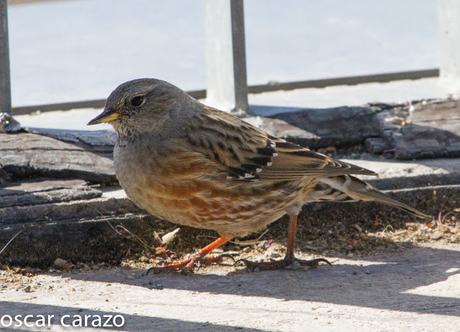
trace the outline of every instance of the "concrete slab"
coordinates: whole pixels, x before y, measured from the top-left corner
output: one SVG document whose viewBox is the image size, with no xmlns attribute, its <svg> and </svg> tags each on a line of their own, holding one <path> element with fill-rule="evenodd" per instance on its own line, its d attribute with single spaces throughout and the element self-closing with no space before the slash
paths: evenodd
<svg viewBox="0 0 460 332">
<path fill-rule="evenodd" d="M 50 330 L 55 331 L 62 330 L 58 320 L 64 315 L 122 315 L 127 323 L 119 331 L 345 331 L 454 331 L 460 324 L 460 246 L 419 247 L 411 249 L 399 255 L 387 255 L 353 259 L 337 259 L 333 266 L 307 270 L 290 270 L 226 274 L 218 269 L 195 275 L 165 274 L 144 276 L 141 270 L 114 268 L 89 272 L 49 273 L 28 277 L 0 271 L 1 289 L 0 313 L 11 315 L 22 314 L 55 314 Z"/>
</svg>

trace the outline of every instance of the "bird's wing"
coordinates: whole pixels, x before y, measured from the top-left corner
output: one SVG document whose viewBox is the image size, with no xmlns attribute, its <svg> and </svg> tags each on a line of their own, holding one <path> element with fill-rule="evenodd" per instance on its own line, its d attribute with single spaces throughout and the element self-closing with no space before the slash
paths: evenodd
<svg viewBox="0 0 460 332">
<path fill-rule="evenodd" d="M 254 179 L 277 181 L 293 180 L 307 176 L 331 176 L 351 174 L 357 174 L 376 175 L 372 171 L 340 161 L 300 146 L 272 136 L 246 122 L 229 114 L 205 106 L 204 112 L 200 113 L 196 121 L 191 121 L 185 133 L 188 141 L 194 151 L 198 151 L 222 165 L 228 177 L 240 180 L 256 180 Z"/>
</svg>

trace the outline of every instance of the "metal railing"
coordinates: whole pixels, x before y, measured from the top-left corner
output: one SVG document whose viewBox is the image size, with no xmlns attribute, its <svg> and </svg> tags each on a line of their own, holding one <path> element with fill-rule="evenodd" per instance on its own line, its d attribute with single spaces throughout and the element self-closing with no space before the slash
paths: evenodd
<svg viewBox="0 0 460 332">
<path fill-rule="evenodd" d="M 8 29 L 7 2 L 7 0 L 0 0 L 0 113 L 11 113 L 11 92 L 10 69 L 9 52 Z"/>
<path fill-rule="evenodd" d="M 307 88 L 322 88 L 334 86 L 338 86 L 355 85 L 367 83 L 384 83 L 401 80 L 414 80 L 426 78 L 433 78 L 439 76 L 439 69 L 433 69 L 375 74 L 351 76 L 311 80 L 284 82 L 274 82 L 266 84 L 254 85 L 247 86 L 248 93 L 259 93 L 279 91 L 286 91 Z M 101 108 L 104 106 L 106 99 L 95 99 L 93 100 L 77 101 L 69 102 L 44 104 L 28 106 L 20 106 L 12 108 L 12 112 L 16 115 L 23 115 L 32 113 L 38 111 L 42 112 L 59 111 L 86 108 Z M 203 99 L 207 97 L 207 90 L 203 89 L 187 91 L 188 94 L 198 99 Z"/>
<path fill-rule="evenodd" d="M 441 68 L 397 72 L 301 81 L 275 83 L 247 86 L 243 0 L 206 0 L 206 44 L 207 90 L 200 90 L 188 91 L 191 95 L 197 98 L 207 97 L 212 104 L 228 111 L 246 112 L 248 105 L 247 94 L 304 88 L 321 88 L 331 86 L 419 79 L 443 76 L 456 79 L 460 77 L 460 70 L 456 65 L 460 57 L 460 47 L 454 42 L 454 38 L 460 38 L 460 24 L 456 23 L 460 17 L 460 0 L 438 0 L 443 34 L 442 52 L 443 56 Z M 0 0 L 0 112 L 13 113 L 17 115 L 26 114 L 39 110 L 44 112 L 49 111 L 83 108 L 96 108 L 103 107 L 105 99 L 17 107 L 11 108 L 11 87 L 8 36 L 7 0 Z M 452 31 L 459 33 L 448 34 Z"/>
</svg>

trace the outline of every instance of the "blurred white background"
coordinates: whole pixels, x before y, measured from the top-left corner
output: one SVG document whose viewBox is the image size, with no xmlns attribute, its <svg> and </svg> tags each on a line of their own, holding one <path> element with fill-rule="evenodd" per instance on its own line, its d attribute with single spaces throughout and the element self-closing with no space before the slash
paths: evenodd
<svg viewBox="0 0 460 332">
<path fill-rule="evenodd" d="M 65 0 L 9 6 L 12 90 L 13 105 L 18 106 L 100 98 L 105 98 L 120 82 L 139 77 L 156 77 L 170 81 L 185 89 L 205 88 L 204 11 L 202 0 Z M 438 13 L 436 0 L 355 0 L 351 1 L 335 0 L 308 1 L 296 0 L 246 0 L 245 7 L 247 60 L 249 84 L 265 83 L 269 81 L 289 81 L 429 68 L 439 67 Z M 423 93 L 433 90 L 433 81 L 428 81 L 422 88 Z M 271 103 L 290 98 L 269 98 Z M 315 107 L 315 96 L 314 92 L 310 101 Z"/>
</svg>

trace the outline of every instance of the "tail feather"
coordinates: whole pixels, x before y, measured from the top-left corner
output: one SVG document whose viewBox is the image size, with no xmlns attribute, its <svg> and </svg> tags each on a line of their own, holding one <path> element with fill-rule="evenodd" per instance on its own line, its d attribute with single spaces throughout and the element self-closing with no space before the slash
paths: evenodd
<svg viewBox="0 0 460 332">
<path fill-rule="evenodd" d="M 370 199 L 369 200 L 375 201 L 380 203 L 400 209 L 421 219 L 431 220 L 432 216 L 426 214 L 421 211 L 410 206 L 402 202 L 392 198 L 388 196 L 381 192 L 374 189 L 375 190 L 369 190 L 365 193 Z"/>
<path fill-rule="evenodd" d="M 345 194 L 348 200 L 363 201 L 373 201 L 377 202 L 400 209 L 422 219 L 431 220 L 432 216 L 426 214 L 404 203 L 392 198 L 376 189 L 369 184 L 353 176 L 347 176 L 333 177 L 321 179 L 321 183 L 328 185 L 328 186 Z"/>
</svg>

